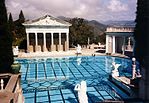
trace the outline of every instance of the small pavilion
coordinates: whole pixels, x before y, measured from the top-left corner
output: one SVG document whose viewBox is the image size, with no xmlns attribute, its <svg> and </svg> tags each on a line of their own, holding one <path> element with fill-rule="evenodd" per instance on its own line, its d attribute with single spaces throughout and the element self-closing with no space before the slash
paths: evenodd
<svg viewBox="0 0 149 103">
<path fill-rule="evenodd" d="M 134 27 L 130 26 L 131 27 L 127 26 L 109 26 L 108 28 L 107 26 L 106 33 L 106 53 L 114 54 L 116 53 L 120 53 L 125 54 L 126 51 L 131 52 L 129 51 L 133 52 L 134 44 L 134 40 L 133 35 L 134 31 Z"/>
<path fill-rule="evenodd" d="M 22 24 L 24 25 L 26 29 L 27 39 L 27 48 L 28 52 L 44 52 L 51 51 L 49 52 L 56 51 L 68 51 L 69 49 L 69 28 L 71 25 L 71 24 L 67 22 L 57 18 L 53 17 L 49 15 L 47 15 L 45 16 L 34 20 L 28 21 Z"/>
</svg>

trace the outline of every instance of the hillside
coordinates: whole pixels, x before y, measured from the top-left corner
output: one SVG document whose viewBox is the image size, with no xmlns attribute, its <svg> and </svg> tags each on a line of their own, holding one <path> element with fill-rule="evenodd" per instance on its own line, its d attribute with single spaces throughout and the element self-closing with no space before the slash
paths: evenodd
<svg viewBox="0 0 149 103">
<path fill-rule="evenodd" d="M 91 21 L 85 19 L 83 20 L 87 21 L 88 25 L 92 26 L 94 29 L 94 35 L 98 35 L 96 36 L 104 34 L 105 30 L 107 26 L 95 20 L 91 20 Z M 61 19 L 69 22 L 69 20 L 74 19 L 72 18 L 65 17 L 63 16 L 58 16 L 60 17 L 57 17 Z"/>
<path fill-rule="evenodd" d="M 131 27 L 135 27 L 135 21 L 131 20 L 127 20 L 123 21 L 108 21 L 104 22 L 105 25 L 112 26 L 121 26 L 126 27 L 124 26 Z"/>
<path fill-rule="evenodd" d="M 105 31 L 107 26 L 95 20 L 92 20 L 88 22 L 90 26 L 91 25 L 93 28 L 94 26 L 94 33 L 98 35 L 102 35 Z"/>
</svg>

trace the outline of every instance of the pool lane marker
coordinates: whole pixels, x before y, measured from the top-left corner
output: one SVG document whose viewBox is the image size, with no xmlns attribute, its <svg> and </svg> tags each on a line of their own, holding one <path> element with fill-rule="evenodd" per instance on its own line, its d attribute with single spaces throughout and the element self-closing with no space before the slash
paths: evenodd
<svg viewBox="0 0 149 103">
<path fill-rule="evenodd" d="M 55 78 L 56 81 L 57 79 L 56 74 L 54 68 L 52 64 L 52 62 L 50 62 L 51 66 L 51 68 L 53 71 Z M 54 61 L 54 63 L 55 63 L 55 62 Z"/>
<path fill-rule="evenodd" d="M 37 74 L 38 64 L 36 62 L 35 67 L 35 78 L 37 81 Z"/>
<path fill-rule="evenodd" d="M 45 63 L 41 63 L 43 64 L 45 77 L 47 80 L 46 68 L 46 63 L 48 62 L 43 62 Z"/>
<path fill-rule="evenodd" d="M 66 76 L 63 70 L 62 69 L 62 68 L 59 62 L 57 62 L 62 72 L 64 77 L 66 77 Z"/>
<path fill-rule="evenodd" d="M 25 80 L 26 80 L 28 72 L 29 67 L 29 63 L 27 63 L 27 68 L 25 76 Z"/>
<path fill-rule="evenodd" d="M 77 70 L 79 71 L 82 76 L 83 78 L 84 76 L 81 71 L 77 68 L 75 64 L 72 62 L 72 63 L 76 69 Z M 81 65 L 81 64 L 80 63 L 80 65 Z"/>
</svg>

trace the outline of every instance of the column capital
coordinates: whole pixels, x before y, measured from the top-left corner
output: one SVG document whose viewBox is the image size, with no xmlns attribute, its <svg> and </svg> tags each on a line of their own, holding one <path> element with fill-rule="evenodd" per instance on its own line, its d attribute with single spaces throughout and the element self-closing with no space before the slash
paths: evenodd
<svg viewBox="0 0 149 103">
<path fill-rule="evenodd" d="M 35 33 L 36 36 L 37 34 L 37 32 L 33 32 Z"/>
<path fill-rule="evenodd" d="M 43 36 L 46 36 L 46 32 L 43 32 Z"/>
</svg>

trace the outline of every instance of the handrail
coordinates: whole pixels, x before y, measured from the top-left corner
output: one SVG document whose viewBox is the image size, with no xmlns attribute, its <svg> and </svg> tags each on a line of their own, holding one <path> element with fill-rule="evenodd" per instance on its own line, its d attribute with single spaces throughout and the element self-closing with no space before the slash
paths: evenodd
<svg viewBox="0 0 149 103">
<path fill-rule="evenodd" d="M 19 75 L 12 75 L 10 78 L 10 79 L 7 84 L 5 89 L 10 92 L 14 92 L 14 89 L 16 84 L 18 80 Z"/>
<path fill-rule="evenodd" d="M 3 90 L 0 90 L 0 102 L 3 103 L 24 103 L 24 98 L 22 93 L 22 89 L 20 85 L 20 74 L 13 74 L 8 73 L 4 74 L 0 74 L 1 79 L 2 78 L 7 78 L 5 77 L 9 78 L 9 80 L 6 86 Z"/>
</svg>

